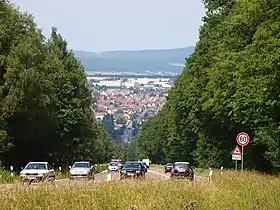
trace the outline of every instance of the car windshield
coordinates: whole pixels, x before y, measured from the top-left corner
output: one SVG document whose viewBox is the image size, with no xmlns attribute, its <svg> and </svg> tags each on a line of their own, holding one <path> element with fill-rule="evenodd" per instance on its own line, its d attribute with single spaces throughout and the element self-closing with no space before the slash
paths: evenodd
<svg viewBox="0 0 280 210">
<path fill-rule="evenodd" d="M 73 168 L 89 168 L 90 167 L 89 163 L 86 163 L 80 162 L 78 163 L 74 163 Z"/>
<path fill-rule="evenodd" d="M 175 167 L 185 168 L 189 168 L 189 165 L 187 164 L 181 163 L 177 163 L 179 164 L 175 164 Z"/>
<path fill-rule="evenodd" d="M 26 169 L 30 169 L 43 170 L 47 169 L 47 168 L 45 163 L 32 163 L 28 164 L 25 168 Z"/>
<path fill-rule="evenodd" d="M 118 166 L 118 163 L 113 162 L 115 163 L 111 163 L 108 165 L 113 166 Z"/>
<path fill-rule="evenodd" d="M 133 168 L 134 169 L 141 169 L 141 167 L 140 163 L 128 163 L 124 165 L 123 169 Z"/>
</svg>

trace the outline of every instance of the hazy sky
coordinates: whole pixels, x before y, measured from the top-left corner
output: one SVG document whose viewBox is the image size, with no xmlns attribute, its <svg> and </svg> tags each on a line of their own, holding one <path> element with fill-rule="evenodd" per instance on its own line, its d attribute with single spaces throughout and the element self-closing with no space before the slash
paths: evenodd
<svg viewBox="0 0 280 210">
<path fill-rule="evenodd" d="M 108 50 L 131 49 L 150 49 L 177 48 L 195 45 L 198 35 L 199 26 L 202 24 L 201 19 L 205 12 L 204 7 L 200 0 L 78 0 L 11 0 L 11 2 L 19 6 L 21 11 L 27 11 L 34 15 L 39 28 L 42 28 L 44 35 L 48 37 L 52 26 L 57 27 L 59 31 L 68 42 L 70 48 L 77 50 L 94 51 L 98 52 Z"/>
</svg>

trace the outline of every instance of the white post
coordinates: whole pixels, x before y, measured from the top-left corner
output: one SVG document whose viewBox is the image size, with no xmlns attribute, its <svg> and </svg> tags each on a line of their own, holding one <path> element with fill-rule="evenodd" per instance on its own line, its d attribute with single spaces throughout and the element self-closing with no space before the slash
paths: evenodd
<svg viewBox="0 0 280 210">
<path fill-rule="evenodd" d="M 112 180 L 112 174 L 107 174 L 107 182 L 108 182 Z"/>
<path fill-rule="evenodd" d="M 14 174 L 13 173 L 13 166 L 10 166 L 10 170 L 11 176 L 12 178 Z"/>
<path fill-rule="evenodd" d="M 223 166 L 221 166 L 221 174 L 223 174 Z"/>
<path fill-rule="evenodd" d="M 241 171 L 243 171 L 244 157 L 244 147 L 242 145 L 242 152 L 241 165 Z"/>
<path fill-rule="evenodd" d="M 210 168 L 209 169 L 209 181 L 212 181 L 213 170 Z"/>
</svg>

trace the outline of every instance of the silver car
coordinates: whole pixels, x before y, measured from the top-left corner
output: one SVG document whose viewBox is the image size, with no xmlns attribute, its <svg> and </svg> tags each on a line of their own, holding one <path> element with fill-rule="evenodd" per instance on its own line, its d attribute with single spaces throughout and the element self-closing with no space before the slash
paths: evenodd
<svg viewBox="0 0 280 210">
<path fill-rule="evenodd" d="M 70 179 L 81 178 L 94 179 L 93 168 L 93 166 L 91 166 L 90 162 L 86 161 L 78 161 L 80 162 L 75 162 L 71 168 L 70 167 L 69 176 Z"/>
<path fill-rule="evenodd" d="M 25 167 L 20 173 L 20 182 L 24 184 L 26 182 L 28 182 L 30 184 L 33 182 L 39 182 L 47 180 L 50 181 L 54 181 L 55 179 L 55 172 L 54 170 L 48 162 L 29 162 Z"/>
<path fill-rule="evenodd" d="M 171 171 L 171 175 L 172 179 L 174 177 L 182 177 L 190 179 L 192 182 L 194 179 L 194 173 L 193 169 L 190 165 L 189 162 L 176 162 L 175 161 L 174 166 Z"/>
</svg>

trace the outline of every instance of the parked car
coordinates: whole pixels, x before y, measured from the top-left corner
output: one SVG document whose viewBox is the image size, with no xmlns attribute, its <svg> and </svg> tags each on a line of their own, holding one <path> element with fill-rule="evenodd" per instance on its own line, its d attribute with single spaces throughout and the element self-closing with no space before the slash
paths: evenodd
<svg viewBox="0 0 280 210">
<path fill-rule="evenodd" d="M 171 171 L 171 177 L 182 177 L 190 179 L 192 182 L 194 179 L 194 172 L 192 167 L 190 166 L 189 162 L 175 162 L 174 165 L 173 169 Z"/>
<path fill-rule="evenodd" d="M 129 161 L 127 162 L 126 162 L 120 172 L 120 179 L 131 178 L 135 178 L 139 179 L 140 178 L 144 178 L 145 176 L 145 169 L 141 162 L 139 161 Z"/>
<path fill-rule="evenodd" d="M 116 162 L 110 162 L 108 165 L 108 172 L 114 171 L 118 171 L 119 169 L 120 168 L 118 163 Z"/>
<path fill-rule="evenodd" d="M 20 173 L 20 182 L 23 183 L 27 182 L 30 184 L 33 182 L 52 181 L 56 180 L 55 179 L 55 171 L 52 167 L 48 162 L 29 162 Z"/>
<path fill-rule="evenodd" d="M 89 161 L 78 161 L 80 162 L 75 162 L 71 168 L 70 169 L 69 174 L 69 178 L 72 179 L 81 178 L 94 179 L 94 172 L 93 174 L 94 167 L 92 166 L 91 165 Z"/>
<path fill-rule="evenodd" d="M 170 172 L 172 171 L 173 167 L 173 163 L 168 163 L 164 166 L 165 168 L 165 173 Z"/>
</svg>

